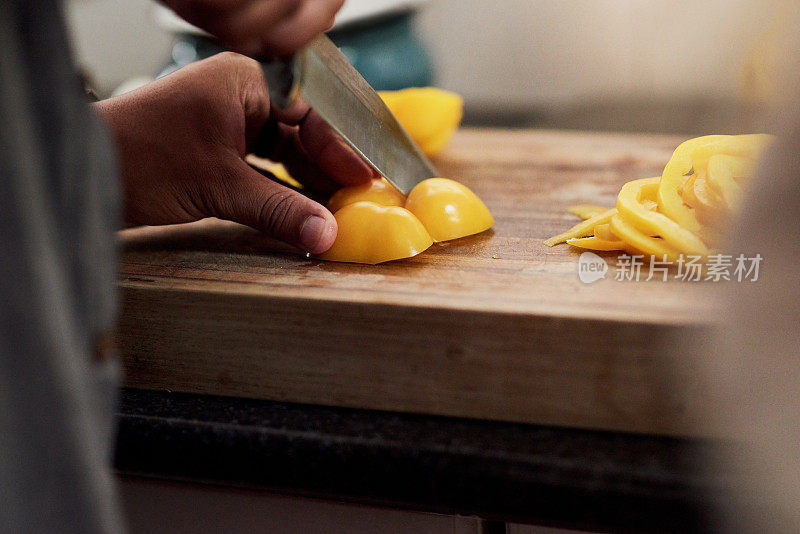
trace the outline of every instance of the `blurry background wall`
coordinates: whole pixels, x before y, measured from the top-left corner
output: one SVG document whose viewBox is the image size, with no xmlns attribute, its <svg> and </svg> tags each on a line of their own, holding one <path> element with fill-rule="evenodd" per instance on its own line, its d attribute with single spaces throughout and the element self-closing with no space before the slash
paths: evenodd
<svg viewBox="0 0 800 534">
<path fill-rule="evenodd" d="M 789 0 L 496 0 L 433 0 L 421 8 L 416 20 L 417 31 L 430 48 L 437 70 L 437 84 L 465 95 L 468 121 L 498 124 L 682 131 L 687 120 L 702 130 L 717 129 L 702 120 L 741 112 L 742 89 L 739 80 L 745 57 L 769 26 L 785 16 L 787 8 L 795 12 L 798 4 Z M 67 4 L 78 56 L 101 92 L 107 94 L 124 79 L 137 75 L 154 75 L 166 62 L 171 38 L 153 22 L 150 0 L 72 0 Z"/>
</svg>

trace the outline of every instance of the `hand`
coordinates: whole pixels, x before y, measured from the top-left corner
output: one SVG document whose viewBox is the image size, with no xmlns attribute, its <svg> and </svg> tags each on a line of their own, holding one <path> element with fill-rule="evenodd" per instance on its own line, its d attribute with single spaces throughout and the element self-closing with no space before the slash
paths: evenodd
<svg viewBox="0 0 800 534">
<path fill-rule="evenodd" d="M 266 55 L 281 56 L 291 55 L 318 35 L 332 27 L 335 15 L 343 4 L 345 0 L 161 0 L 181 17 L 207 31 L 221 40 L 231 49 L 252 56 Z"/>
<path fill-rule="evenodd" d="M 311 253 L 321 253 L 330 247 L 337 233 L 336 221 L 328 210 L 318 203 L 265 177 L 247 165 L 242 158 L 255 144 L 270 140 L 267 146 L 259 146 L 261 155 L 284 163 L 293 175 L 312 188 L 330 191 L 340 186 L 366 182 L 374 175 L 371 167 L 336 134 L 317 114 L 306 107 L 299 112 L 278 117 L 271 112 L 268 94 L 258 62 L 237 54 L 224 53 L 183 68 L 135 91 L 94 104 L 110 125 L 115 137 L 120 161 L 126 223 L 153 225 L 190 222 L 211 216 L 236 221 L 260 230 Z"/>
</svg>

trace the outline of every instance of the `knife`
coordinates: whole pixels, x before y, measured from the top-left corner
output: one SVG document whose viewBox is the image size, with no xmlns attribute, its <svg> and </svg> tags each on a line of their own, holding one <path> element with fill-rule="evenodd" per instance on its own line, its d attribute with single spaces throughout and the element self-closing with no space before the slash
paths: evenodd
<svg viewBox="0 0 800 534">
<path fill-rule="evenodd" d="M 296 99 L 302 98 L 362 156 L 366 161 L 406 196 L 416 184 L 426 179 L 439 176 L 438 172 L 408 135 L 379 96 L 329 38 L 322 34 L 291 59 L 272 59 L 261 63 L 272 104 L 284 109 L 290 107 Z"/>
</svg>

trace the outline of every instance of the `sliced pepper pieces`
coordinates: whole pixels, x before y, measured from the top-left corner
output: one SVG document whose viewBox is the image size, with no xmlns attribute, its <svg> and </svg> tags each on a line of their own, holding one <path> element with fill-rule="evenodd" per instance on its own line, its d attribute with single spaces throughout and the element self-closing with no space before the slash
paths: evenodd
<svg viewBox="0 0 800 534">
<path fill-rule="evenodd" d="M 709 252 L 706 246 L 698 237 L 679 225 L 674 221 L 660 213 L 652 211 L 642 204 L 642 199 L 648 195 L 654 195 L 659 185 L 660 178 L 650 178 L 631 181 L 625 184 L 619 194 L 617 202 L 617 209 L 620 216 L 626 218 L 625 229 L 629 225 L 636 230 L 638 234 L 642 234 L 646 237 L 659 236 L 674 249 L 690 254 L 705 256 Z M 612 219 L 612 231 L 615 227 L 619 227 L 623 224 L 618 220 L 616 226 Z"/>
<path fill-rule="evenodd" d="M 574 226 L 565 232 L 546 240 L 544 244 L 551 247 L 557 244 L 565 242 L 570 239 L 590 236 L 594 234 L 594 230 L 596 226 L 609 223 L 613 215 L 617 214 L 617 208 L 608 209 L 604 212 L 594 216 Z"/>
<path fill-rule="evenodd" d="M 611 218 L 611 231 L 626 243 L 641 253 L 652 255 L 659 258 L 667 257 L 669 261 L 677 261 L 680 255 L 680 251 L 672 247 L 659 238 L 650 236 L 642 232 L 624 218 L 618 214 Z"/>
<path fill-rule="evenodd" d="M 598 250 L 625 250 L 677 261 L 683 255 L 706 257 L 713 252 L 725 227 L 740 203 L 749 176 L 757 159 L 771 140 L 771 136 L 762 134 L 736 136 L 714 135 L 688 140 L 677 147 L 660 177 L 636 180 L 626 183 L 618 195 L 616 209 L 597 214 L 594 206 L 578 206 L 570 208 L 570 212 L 582 217 L 594 215 L 566 232 L 545 241 L 546 245 L 551 246 L 564 241 L 576 247 Z"/>
<path fill-rule="evenodd" d="M 724 154 L 751 159 L 757 159 L 772 137 L 765 134 L 735 135 L 710 135 L 688 140 L 677 147 L 670 160 L 665 167 L 659 187 L 658 194 L 659 211 L 693 234 L 702 236 L 703 228 L 692 209 L 686 205 L 680 193 L 687 179 L 695 169 L 706 168 L 711 157 L 716 154 Z"/>
</svg>

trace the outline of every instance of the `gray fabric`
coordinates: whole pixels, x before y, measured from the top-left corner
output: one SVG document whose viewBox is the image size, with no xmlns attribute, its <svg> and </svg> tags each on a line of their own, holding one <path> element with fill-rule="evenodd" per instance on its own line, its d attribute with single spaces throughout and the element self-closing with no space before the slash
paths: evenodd
<svg viewBox="0 0 800 534">
<path fill-rule="evenodd" d="M 71 62 L 60 6 L 56 0 L 1 0 L 0 5 L 0 532 L 58 533 L 119 532 L 120 525 L 110 468 L 115 391 L 119 373 L 116 361 L 95 362 L 91 356 L 95 334 L 112 329 L 116 314 L 114 230 L 118 223 L 116 169 L 108 136 L 84 99 L 80 81 Z"/>
</svg>

